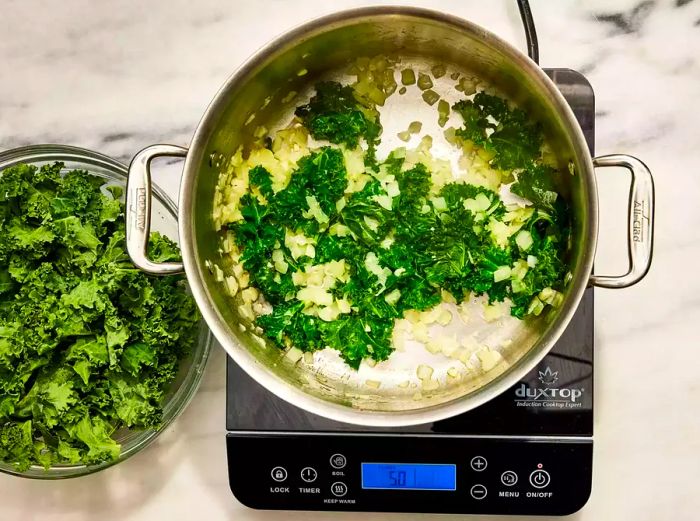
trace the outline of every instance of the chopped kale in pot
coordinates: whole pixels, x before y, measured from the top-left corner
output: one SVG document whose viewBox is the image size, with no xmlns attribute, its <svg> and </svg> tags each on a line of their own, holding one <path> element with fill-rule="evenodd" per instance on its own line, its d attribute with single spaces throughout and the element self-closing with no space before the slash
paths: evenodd
<svg viewBox="0 0 700 521">
<path fill-rule="evenodd" d="M 431 155 L 431 138 L 425 135 L 416 149 L 397 148 L 382 160 L 375 156 L 382 129 L 376 108 L 367 101 L 367 75 L 353 85 L 320 81 L 308 103 L 298 107 L 291 125 L 274 135 L 266 151 L 253 151 L 245 158 L 237 151 L 230 172 L 219 179 L 213 217 L 222 234 L 222 251 L 228 262 L 215 267 L 242 315 L 262 335 L 279 348 L 311 352 L 327 348 L 336 349 L 348 365 L 357 369 L 363 360 L 385 361 L 394 350 L 394 323 L 411 313 L 431 310 L 446 301 L 458 304 L 482 295 L 487 304 L 506 303 L 512 316 L 522 320 L 562 303 L 566 276 L 570 229 L 568 206 L 557 187 L 558 170 L 545 156 L 546 141 L 538 122 L 503 98 L 480 91 L 452 105 L 453 113 L 461 116 L 462 126 L 445 130 L 446 139 L 462 152 L 466 173 L 455 173 L 450 164 Z M 444 100 L 440 101 L 440 128 L 446 123 L 450 107 Z M 310 145 L 309 137 L 321 141 L 322 146 Z"/>
</svg>

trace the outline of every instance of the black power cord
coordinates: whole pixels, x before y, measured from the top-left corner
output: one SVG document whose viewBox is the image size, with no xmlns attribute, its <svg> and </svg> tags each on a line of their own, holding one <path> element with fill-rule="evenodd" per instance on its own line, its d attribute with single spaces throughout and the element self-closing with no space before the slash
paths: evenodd
<svg viewBox="0 0 700 521">
<path fill-rule="evenodd" d="M 537 36 L 531 9 L 528 0 L 517 0 L 520 13 L 524 27 L 527 45 L 528 55 L 535 63 L 539 64 L 539 50 Z"/>
</svg>

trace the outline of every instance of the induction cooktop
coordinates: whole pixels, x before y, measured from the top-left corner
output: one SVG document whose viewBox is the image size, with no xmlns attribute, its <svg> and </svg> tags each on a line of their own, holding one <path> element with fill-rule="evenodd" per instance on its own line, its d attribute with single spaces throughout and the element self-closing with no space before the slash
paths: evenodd
<svg viewBox="0 0 700 521">
<path fill-rule="evenodd" d="M 402 428 L 372 428 L 336 422 L 299 409 L 264 389 L 229 358 L 227 370 L 227 448 L 230 488 L 238 500 L 249 507 L 262 509 L 345 511 L 375 511 L 483 514 L 563 515 L 578 511 L 589 499 L 592 477 L 593 425 L 593 398 L 594 296 L 592 287 L 585 294 L 566 331 L 543 361 L 515 386 L 480 407 L 450 419 Z M 545 69 L 572 107 L 593 155 L 594 131 L 594 93 L 584 75 L 569 69 Z"/>
</svg>

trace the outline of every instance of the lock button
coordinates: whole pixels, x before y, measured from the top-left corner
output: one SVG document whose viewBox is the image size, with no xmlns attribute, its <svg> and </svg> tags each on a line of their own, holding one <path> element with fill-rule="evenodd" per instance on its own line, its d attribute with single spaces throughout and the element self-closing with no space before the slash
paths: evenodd
<svg viewBox="0 0 700 521">
<path fill-rule="evenodd" d="M 282 482 L 286 480 L 287 478 L 287 472 L 285 468 L 283 467 L 277 466 L 272 469 L 271 474 L 272 479 L 277 482 Z"/>
</svg>

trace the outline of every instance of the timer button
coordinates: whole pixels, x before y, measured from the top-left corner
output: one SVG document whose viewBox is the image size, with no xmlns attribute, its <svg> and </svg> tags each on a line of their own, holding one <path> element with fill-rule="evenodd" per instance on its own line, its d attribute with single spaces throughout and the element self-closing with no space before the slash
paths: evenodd
<svg viewBox="0 0 700 521">
<path fill-rule="evenodd" d="M 314 468 L 310 467 L 305 467 L 301 472 L 301 477 L 305 482 L 310 483 L 314 482 L 317 478 L 317 472 Z"/>
<path fill-rule="evenodd" d="M 341 482 L 336 482 L 331 485 L 331 491 L 334 496 L 338 497 L 342 497 L 346 495 L 348 491 L 347 485 L 345 483 Z"/>
<path fill-rule="evenodd" d="M 531 485 L 535 488 L 540 489 L 547 487 L 549 484 L 551 479 L 549 474 L 547 471 L 540 469 L 534 471 L 530 474 L 529 481 Z"/>
<path fill-rule="evenodd" d="M 344 455 L 340 454 L 335 454 L 331 456 L 330 460 L 330 464 L 333 468 L 337 469 L 341 469 L 345 467 L 347 463 L 346 457 Z"/>
<path fill-rule="evenodd" d="M 485 486 L 481 484 L 476 484 L 470 488 L 470 492 L 471 496 L 475 499 L 480 500 L 484 499 L 487 495 L 487 490 Z"/>
<path fill-rule="evenodd" d="M 476 456 L 471 459 L 470 464 L 471 468 L 475 471 L 480 472 L 486 469 L 488 464 L 486 459 L 482 456 Z"/>
</svg>

